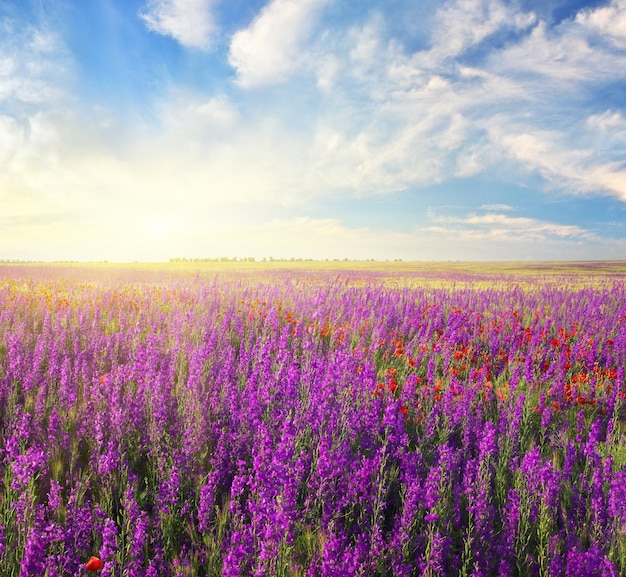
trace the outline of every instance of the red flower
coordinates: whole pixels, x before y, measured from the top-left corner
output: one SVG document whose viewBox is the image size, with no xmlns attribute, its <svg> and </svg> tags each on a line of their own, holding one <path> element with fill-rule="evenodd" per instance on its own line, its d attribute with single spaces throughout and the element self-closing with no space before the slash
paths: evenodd
<svg viewBox="0 0 626 577">
<path fill-rule="evenodd" d="M 95 572 L 99 572 L 101 571 L 103 567 L 103 563 L 98 557 L 92 556 L 91 556 L 85 566 L 87 570 Z"/>
</svg>

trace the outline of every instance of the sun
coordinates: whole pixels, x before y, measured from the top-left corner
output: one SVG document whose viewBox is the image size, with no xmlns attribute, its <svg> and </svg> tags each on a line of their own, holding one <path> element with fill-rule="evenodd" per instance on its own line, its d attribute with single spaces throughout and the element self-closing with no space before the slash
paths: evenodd
<svg viewBox="0 0 626 577">
<path fill-rule="evenodd" d="M 150 233 L 155 236 L 163 236 L 168 235 L 173 233 L 175 229 L 175 225 L 174 221 L 170 218 L 165 216 L 155 216 L 157 217 L 152 217 L 146 221 L 145 229 Z"/>
</svg>

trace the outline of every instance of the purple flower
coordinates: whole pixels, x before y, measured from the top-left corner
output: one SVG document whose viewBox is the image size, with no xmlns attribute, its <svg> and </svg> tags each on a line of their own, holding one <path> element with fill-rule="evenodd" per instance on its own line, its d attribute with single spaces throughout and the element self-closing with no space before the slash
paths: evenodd
<svg viewBox="0 0 626 577">
<path fill-rule="evenodd" d="M 100 549 L 100 558 L 104 564 L 104 567 L 101 573 L 101 577 L 107 577 L 111 574 L 111 570 L 118 550 L 117 538 L 118 532 L 117 526 L 113 520 L 107 517 L 104 521 L 102 536 L 102 545 Z"/>
</svg>

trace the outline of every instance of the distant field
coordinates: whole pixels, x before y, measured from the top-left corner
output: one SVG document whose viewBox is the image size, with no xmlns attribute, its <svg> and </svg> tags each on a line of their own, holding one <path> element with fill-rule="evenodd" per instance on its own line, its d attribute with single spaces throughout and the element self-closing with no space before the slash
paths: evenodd
<svg viewBox="0 0 626 577">
<path fill-rule="evenodd" d="M 159 279 L 164 275 L 186 275 L 192 273 L 209 276 L 218 273 L 270 273 L 274 271 L 293 271 L 300 275 L 309 272 L 371 272 L 376 277 L 432 278 L 437 277 L 470 279 L 474 276 L 499 276 L 503 278 L 544 275 L 549 276 L 578 275 L 596 277 L 611 275 L 626 275 L 626 260 L 614 261 L 562 261 L 516 262 L 487 261 L 481 262 L 377 261 L 327 261 L 279 260 L 260 262 L 191 262 L 137 263 L 0 263 L 0 276 L 11 274 L 28 276 L 46 274 L 53 276 L 66 275 L 70 277 L 88 276 L 93 274 L 106 276 L 125 275 L 132 272 L 141 275 L 157 274 Z"/>
</svg>

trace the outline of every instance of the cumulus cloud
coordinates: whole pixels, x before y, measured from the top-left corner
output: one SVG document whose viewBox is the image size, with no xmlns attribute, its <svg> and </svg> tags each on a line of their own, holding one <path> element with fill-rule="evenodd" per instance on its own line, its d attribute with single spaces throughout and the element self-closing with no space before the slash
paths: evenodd
<svg viewBox="0 0 626 577">
<path fill-rule="evenodd" d="M 171 37 L 184 46 L 204 50 L 212 48 L 218 28 L 213 15 L 213 8 L 218 0 L 150 0 L 144 9 L 140 11 L 139 15 L 150 30 L 159 34 Z"/>
<path fill-rule="evenodd" d="M 278 83 L 283 81 L 303 66 L 306 61 L 305 44 L 313 31 L 320 12 L 331 0 L 271 0 L 248 27 L 235 33 L 230 43 L 229 62 L 236 71 L 238 84 L 247 88 Z"/>
</svg>

